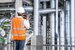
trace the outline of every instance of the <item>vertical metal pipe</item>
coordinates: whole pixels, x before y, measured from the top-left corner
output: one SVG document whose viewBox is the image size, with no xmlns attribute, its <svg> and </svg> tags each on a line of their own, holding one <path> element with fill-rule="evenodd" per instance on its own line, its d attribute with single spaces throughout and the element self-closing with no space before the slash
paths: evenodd
<svg viewBox="0 0 75 50">
<path fill-rule="evenodd" d="M 70 39 L 71 41 L 70 34 L 70 2 L 68 1 L 66 1 L 66 32 L 67 36 L 66 34 L 67 38 L 67 45 L 70 45 Z M 68 49 L 69 50 L 71 49 L 71 47 L 67 47 Z"/>
<path fill-rule="evenodd" d="M 64 21 L 64 34 L 63 32 L 64 36 L 63 38 L 64 38 L 63 44 L 64 42 L 64 45 L 67 45 L 66 42 L 67 41 L 66 36 L 66 1 L 64 0 L 64 19 L 63 17 Z M 67 50 L 66 46 L 65 48 L 64 46 L 64 50 Z"/>
<path fill-rule="evenodd" d="M 74 39 L 75 35 L 75 0 L 71 0 L 71 33 L 72 45 L 75 45 L 75 37 Z M 73 48 L 72 46 L 72 50 L 75 50 L 74 46 Z"/>
<path fill-rule="evenodd" d="M 9 23 L 11 24 L 9 36 L 10 36 L 10 41 L 12 44 L 11 49 L 14 50 L 14 45 L 13 44 L 15 43 L 11 42 L 12 38 L 11 39 L 12 35 L 12 22 Z M 13 13 L 9 13 L 11 14 L 10 21 L 14 16 L 14 14 Z"/>
<path fill-rule="evenodd" d="M 31 43 L 32 47 L 31 45 L 31 50 L 43 50 L 43 45 L 42 47 L 43 43 L 43 38 L 40 34 L 39 36 L 39 23 L 40 21 L 39 20 L 40 18 L 38 10 L 39 10 L 39 2 L 40 4 L 39 0 L 34 0 L 34 33 L 31 39 Z M 39 46 L 38 47 L 38 45 L 39 45 Z"/>
<path fill-rule="evenodd" d="M 5 44 L 7 44 L 7 38 L 5 38 L 6 42 L 5 40 Z M 5 45 L 4 50 L 7 50 L 7 46 L 6 47 Z"/>
<path fill-rule="evenodd" d="M 17 11 L 19 10 L 16 10 L 20 7 L 22 7 L 22 0 L 15 0 L 15 7 L 16 11 L 15 15 L 17 16 Z"/>
<path fill-rule="evenodd" d="M 42 31 L 43 35 L 43 42 L 44 40 L 43 44 L 46 44 L 46 27 L 47 29 L 46 20 L 46 16 L 43 16 L 43 33 Z M 46 47 L 44 47 L 44 50 L 46 50 Z"/>
<path fill-rule="evenodd" d="M 56 36 L 57 36 L 59 34 L 58 29 L 58 0 L 56 0 Z M 60 36 L 59 38 L 56 37 L 56 42 L 57 41 L 56 43 L 59 45 L 59 40 Z M 56 46 L 57 50 L 59 50 L 59 46 L 57 48 Z"/>
<path fill-rule="evenodd" d="M 67 45 L 67 38 L 66 27 L 66 0 L 64 2 L 64 41 L 65 39 L 64 43 L 66 44 L 63 45 Z M 67 47 L 64 47 L 64 50 L 67 50 Z"/>
<path fill-rule="evenodd" d="M 39 16 L 39 20 L 37 21 L 39 21 L 38 26 L 39 31 L 38 29 L 39 32 L 38 35 L 42 35 L 41 30 L 41 16 Z"/>
<path fill-rule="evenodd" d="M 69 18 L 70 22 L 70 24 L 69 22 L 70 28 L 69 26 L 70 30 L 70 43 L 71 47 L 72 45 L 71 41 L 72 42 L 71 38 L 71 0 L 69 1 L 70 5 L 70 18 L 69 16 L 70 20 Z M 72 50 L 72 46 L 71 48 L 70 46 L 70 50 Z"/>
<path fill-rule="evenodd" d="M 56 32 L 58 35 L 58 0 L 56 0 Z"/>
<path fill-rule="evenodd" d="M 38 26 L 39 22 L 39 11 L 38 13 L 39 7 L 39 0 L 34 0 L 34 34 L 37 35 L 39 34 L 39 26 L 38 28 L 39 24 Z"/>
<path fill-rule="evenodd" d="M 60 41 L 60 45 L 65 45 L 64 41 L 65 43 L 64 34 L 64 11 L 63 9 L 60 13 L 60 37 L 59 35 Z M 62 49 L 60 50 L 64 50 L 64 47 L 59 47 Z"/>
<path fill-rule="evenodd" d="M 50 24 L 51 32 L 52 36 L 51 34 L 52 38 L 52 45 L 54 45 L 55 45 L 55 13 L 51 13 L 50 20 Z M 55 8 L 55 0 L 51 0 L 50 4 L 51 6 L 51 8 Z M 53 46 L 52 49 L 53 50 L 55 50 L 55 47 Z"/>
<path fill-rule="evenodd" d="M 46 8 L 46 2 L 42 2 L 45 3 L 43 5 L 45 10 Z"/>
<path fill-rule="evenodd" d="M 10 36 L 11 35 L 7 34 L 7 44 L 8 42 L 7 50 L 10 50 L 11 49 L 10 46 L 11 48 L 10 43 Z M 8 30 L 8 32 L 9 32 L 9 31 Z"/>
<path fill-rule="evenodd" d="M 44 44 L 46 44 L 46 39 L 47 27 L 47 23 L 46 18 L 48 17 L 44 16 L 43 17 L 43 36 Z M 43 2 L 43 8 L 46 9 L 46 2 Z M 43 47 L 44 50 L 46 50 L 46 47 Z"/>
</svg>

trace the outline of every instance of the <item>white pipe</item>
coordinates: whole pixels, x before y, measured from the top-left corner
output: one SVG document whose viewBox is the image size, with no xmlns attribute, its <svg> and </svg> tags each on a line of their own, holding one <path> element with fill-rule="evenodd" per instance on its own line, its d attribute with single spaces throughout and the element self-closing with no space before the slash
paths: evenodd
<svg viewBox="0 0 75 50">
<path fill-rule="evenodd" d="M 56 12 L 56 9 L 51 9 L 53 8 L 49 9 L 51 8 L 47 9 L 40 9 L 39 12 L 41 14 L 51 13 Z M 58 11 L 61 11 L 61 9 L 58 9 Z"/>
<path fill-rule="evenodd" d="M 48 17 L 44 16 L 42 17 L 43 19 L 43 24 L 42 28 L 43 32 L 42 30 L 43 40 L 43 44 L 46 44 L 46 35 L 47 29 L 46 31 L 47 25 L 46 21 L 47 23 L 46 18 Z M 45 10 L 46 8 L 46 2 L 42 2 L 44 3 L 43 6 Z M 43 46 L 43 50 L 46 50 L 46 45 L 44 48 Z"/>
<path fill-rule="evenodd" d="M 49 1 L 51 0 L 40 0 L 40 2 L 44 2 Z"/>
<path fill-rule="evenodd" d="M 12 10 L 13 11 L 16 9 L 14 8 L 0 8 L 0 11 Z"/>
<path fill-rule="evenodd" d="M 52 38 L 52 45 L 54 45 L 55 45 L 55 13 L 51 13 L 50 20 L 50 24 L 51 32 L 52 36 L 51 34 Z M 50 5 L 51 3 L 51 8 L 55 8 L 55 0 L 51 0 Z M 55 50 L 55 47 L 53 46 L 52 49 L 53 50 Z"/>
<path fill-rule="evenodd" d="M 65 28 L 64 23 L 64 11 L 63 9 L 61 13 L 60 11 L 60 21 L 61 19 L 60 24 L 60 37 L 59 35 L 60 41 L 60 45 L 65 45 L 64 41 L 65 42 L 64 36 L 65 38 L 64 33 L 64 28 L 65 30 L 64 26 Z M 64 47 L 60 47 L 61 50 L 64 50 Z"/>
<path fill-rule="evenodd" d="M 75 37 L 74 39 L 75 35 L 75 0 L 71 0 L 71 33 L 72 45 L 75 45 Z M 75 48 L 72 47 L 72 50 L 75 50 Z"/>
<path fill-rule="evenodd" d="M 58 30 L 58 0 L 56 0 L 56 33 L 58 34 L 59 33 Z"/>
<path fill-rule="evenodd" d="M 67 35 L 67 40 L 68 44 L 66 45 L 72 45 L 69 43 L 71 43 L 70 39 L 71 41 L 70 34 L 70 30 L 71 32 L 70 25 L 70 2 L 68 1 L 66 1 L 66 35 L 67 33 L 66 37 Z M 68 50 L 70 50 L 71 49 L 72 50 L 70 46 L 69 48 L 68 46 Z"/>
<path fill-rule="evenodd" d="M 43 32 L 42 30 L 43 35 L 42 33 L 43 37 L 43 44 L 46 44 L 46 27 L 47 29 L 46 23 L 47 25 L 46 20 L 46 16 L 43 16 L 43 24 L 42 28 Z M 43 50 L 46 50 L 46 47 L 43 47 Z"/>
<path fill-rule="evenodd" d="M 39 22 L 39 11 L 38 13 L 39 9 L 39 0 L 34 0 L 34 35 L 38 35 L 39 33 L 39 26 L 38 28 L 39 24 L 38 26 Z"/>
<path fill-rule="evenodd" d="M 50 13 L 55 12 L 56 12 L 56 9 L 51 9 L 53 8 L 49 9 L 51 8 L 47 9 L 39 9 L 39 13 L 43 14 L 48 13 L 52 12 Z M 0 11 L 4 11 L 8 10 L 13 11 L 17 9 L 14 8 L 0 8 Z M 33 11 L 33 7 L 29 6 L 23 8 L 26 9 L 24 10 L 31 12 Z M 57 10 L 60 11 L 61 11 L 61 9 Z"/>
<path fill-rule="evenodd" d="M 31 6 L 27 6 L 23 8 L 27 11 L 31 11 L 32 12 L 33 11 L 33 7 Z"/>
<path fill-rule="evenodd" d="M 58 19 L 59 21 L 58 16 L 58 0 L 56 0 L 56 35 L 58 36 L 59 35 L 58 28 Z M 59 45 L 59 38 L 55 37 L 57 38 L 57 46 L 58 44 Z M 60 47 L 58 46 L 57 48 L 57 50 L 60 50 Z"/>
</svg>

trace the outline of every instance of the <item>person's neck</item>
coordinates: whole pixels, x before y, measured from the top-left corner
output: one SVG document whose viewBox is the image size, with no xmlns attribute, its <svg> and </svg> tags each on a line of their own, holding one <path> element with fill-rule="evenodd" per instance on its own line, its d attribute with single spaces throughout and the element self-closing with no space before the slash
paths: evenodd
<svg viewBox="0 0 75 50">
<path fill-rule="evenodd" d="M 15 16 L 18 18 L 22 18 L 22 16 Z"/>
</svg>

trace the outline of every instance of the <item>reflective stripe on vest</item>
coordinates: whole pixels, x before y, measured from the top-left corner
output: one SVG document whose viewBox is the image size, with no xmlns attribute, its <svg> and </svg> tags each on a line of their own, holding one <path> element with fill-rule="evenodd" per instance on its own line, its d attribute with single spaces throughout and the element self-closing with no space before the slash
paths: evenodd
<svg viewBox="0 0 75 50">
<path fill-rule="evenodd" d="M 14 36 L 26 36 L 26 34 L 11 34 Z"/>
<path fill-rule="evenodd" d="M 13 28 L 13 30 L 25 30 L 25 28 Z"/>
</svg>

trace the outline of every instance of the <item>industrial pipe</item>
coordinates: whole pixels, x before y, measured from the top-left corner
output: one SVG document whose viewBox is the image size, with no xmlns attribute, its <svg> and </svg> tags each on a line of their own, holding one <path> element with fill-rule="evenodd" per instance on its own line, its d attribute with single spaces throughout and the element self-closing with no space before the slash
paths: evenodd
<svg viewBox="0 0 75 50">
<path fill-rule="evenodd" d="M 75 45 L 75 37 L 74 39 L 75 35 L 75 0 L 71 0 L 71 38 L 72 42 L 71 40 L 72 45 Z M 75 48 L 72 48 L 72 50 L 75 50 Z"/>
<path fill-rule="evenodd" d="M 48 13 L 52 12 L 50 13 L 55 12 L 56 12 L 56 9 L 48 8 L 50 9 L 40 9 L 37 11 L 41 14 L 45 14 Z M 29 12 L 32 12 L 33 11 L 33 7 L 29 6 L 27 7 L 24 8 L 24 9 Z M 0 7 L 0 11 L 4 11 L 8 10 L 13 11 L 16 9 L 14 8 L 3 8 L 1 9 Z M 61 9 L 58 9 L 58 11 L 61 11 Z"/>
<path fill-rule="evenodd" d="M 39 0 L 34 0 L 34 35 L 38 35 L 39 33 L 39 26 L 38 28 L 39 24 Z"/>
<path fill-rule="evenodd" d="M 55 13 L 51 13 L 50 20 L 50 26 L 51 30 L 50 28 L 51 32 L 52 36 L 51 34 L 52 38 L 51 36 L 52 40 L 52 45 L 54 45 L 55 45 Z M 52 9 L 55 9 L 55 0 L 51 0 L 50 4 Z M 55 47 L 53 46 L 52 49 L 53 50 L 55 50 Z"/>
</svg>

